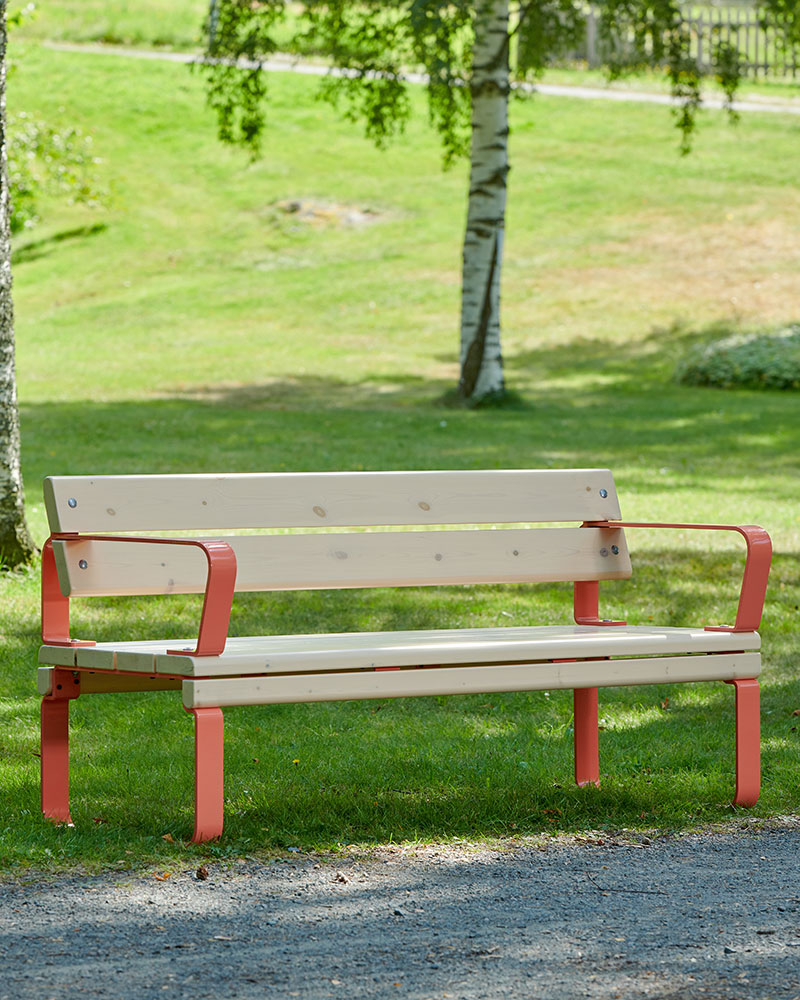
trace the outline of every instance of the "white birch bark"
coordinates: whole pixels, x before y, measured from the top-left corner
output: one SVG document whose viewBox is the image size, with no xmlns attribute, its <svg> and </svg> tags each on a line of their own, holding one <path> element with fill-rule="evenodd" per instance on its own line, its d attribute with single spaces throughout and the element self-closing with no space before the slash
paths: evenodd
<svg viewBox="0 0 800 1000">
<path fill-rule="evenodd" d="M 503 250 L 508 166 L 508 101 L 510 89 L 508 45 L 509 0 L 478 0 L 477 5 L 471 86 L 472 106 L 471 160 L 468 211 L 463 254 L 461 332 L 461 374 L 459 389 L 461 397 L 471 403 L 505 390 L 500 339 L 500 280 Z"/>
<path fill-rule="evenodd" d="M 7 161 L 5 84 L 6 80 L 6 0 L 0 0 L 0 565 L 9 569 L 29 561 L 36 550 L 26 527 L 20 463 L 20 441 L 15 377 L 13 308 L 11 293 L 11 252 L 9 222 L 8 168 Z"/>
</svg>

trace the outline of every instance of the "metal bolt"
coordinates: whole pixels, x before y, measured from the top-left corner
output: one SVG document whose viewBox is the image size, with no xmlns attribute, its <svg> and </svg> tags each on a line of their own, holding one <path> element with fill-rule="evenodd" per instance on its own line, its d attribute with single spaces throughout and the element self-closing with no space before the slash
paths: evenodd
<svg viewBox="0 0 800 1000">
<path fill-rule="evenodd" d="M 78 503 L 76 499 L 74 498 L 69 498 L 67 502 L 69 507 L 73 509 L 77 507 Z"/>
<path fill-rule="evenodd" d="M 519 555 L 519 551 L 515 549 L 512 554 L 515 556 L 517 556 Z"/>
<path fill-rule="evenodd" d="M 600 550 L 600 554 L 602 557 L 606 557 L 610 554 L 609 553 L 607 548 L 603 548 Z"/>
<path fill-rule="evenodd" d="M 619 554 L 619 547 L 616 545 L 612 545 L 611 549 L 612 553 L 616 555 Z"/>
<path fill-rule="evenodd" d="M 604 488 L 603 488 L 599 490 L 600 496 L 603 498 L 607 498 L 608 495 L 608 491 Z"/>
<path fill-rule="evenodd" d="M 87 569 L 88 565 L 87 561 L 85 559 L 81 559 L 80 561 L 79 559 L 79 568 L 83 570 Z"/>
</svg>

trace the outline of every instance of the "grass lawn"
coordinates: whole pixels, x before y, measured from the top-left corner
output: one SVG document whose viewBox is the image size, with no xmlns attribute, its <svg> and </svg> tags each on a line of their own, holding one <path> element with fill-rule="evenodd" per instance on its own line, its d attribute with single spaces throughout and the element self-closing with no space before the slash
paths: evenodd
<svg viewBox="0 0 800 1000">
<path fill-rule="evenodd" d="M 763 795 L 753 815 L 766 817 L 798 810 L 797 613 L 800 602 L 800 400 L 796 394 L 695 390 L 673 384 L 671 370 L 686 347 L 719 331 L 796 321 L 800 250 L 800 197 L 790 169 L 800 146 L 800 122 L 789 116 L 748 116 L 733 130 L 720 114 L 704 113 L 693 156 L 681 159 L 667 109 L 542 98 L 514 105 L 504 307 L 504 345 L 509 384 L 525 401 L 516 409 L 467 412 L 445 409 L 439 401 L 456 377 L 460 247 L 465 207 L 466 167 L 442 175 L 435 141 L 420 122 L 388 153 L 378 153 L 314 98 L 314 80 L 276 73 L 264 159 L 253 164 L 216 144 L 200 81 L 183 66 L 49 51 L 18 41 L 8 106 L 90 131 L 109 198 L 99 211 L 61 204 L 43 205 L 45 222 L 16 242 L 14 264 L 23 460 L 31 524 L 39 542 L 46 536 L 39 481 L 48 473 L 610 466 L 616 473 L 626 519 L 762 523 L 774 537 L 776 557 L 764 623 Z M 87 698 L 73 707 L 73 829 L 53 828 L 38 817 L 36 658 L 38 580 L 35 569 L 0 579 L 5 656 L 0 671 L 1 748 L 0 865 L 160 865 L 217 853 L 628 827 L 682 829 L 731 816 L 733 693 L 724 684 L 602 691 L 601 790 L 578 790 L 571 785 L 571 698 L 563 692 L 228 710 L 226 834 L 220 846 L 184 847 L 191 828 L 191 726 L 174 695 Z M 234 633 L 542 623 L 570 620 L 570 588 L 553 586 L 243 596 L 234 608 Z M 631 532 L 635 581 L 603 588 L 604 609 L 631 622 L 685 624 L 731 620 L 742 554 L 733 541 Z M 75 610 L 76 632 L 101 639 L 188 633 L 200 610 L 193 599 L 89 601 Z M 309 221 L 280 207 L 291 200 L 314 201 L 318 211 Z M 348 224 L 351 207 L 369 214 L 367 224 Z"/>
</svg>

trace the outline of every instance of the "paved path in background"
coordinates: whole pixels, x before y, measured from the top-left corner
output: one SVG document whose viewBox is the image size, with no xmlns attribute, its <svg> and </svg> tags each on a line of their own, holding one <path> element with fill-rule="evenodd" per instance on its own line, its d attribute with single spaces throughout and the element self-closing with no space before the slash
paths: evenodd
<svg viewBox="0 0 800 1000">
<path fill-rule="evenodd" d="M 347 855 L 332 859 L 292 853 L 270 864 L 244 858 L 225 867 L 209 862 L 206 881 L 189 872 L 73 876 L 0 886 L 0 1000 L 63 1000 L 64 996 L 126 1000 L 152 1000 L 158 997 L 325 1000 L 332 998 L 575 1000 L 579 998 L 657 998 L 661 1000 L 797 1000 L 800 996 L 800 822 L 787 819 L 779 829 L 637 841 L 590 838 L 581 843 L 519 846 L 502 851 L 457 849 L 383 850 L 363 860 Z"/>
<path fill-rule="evenodd" d="M 538 83 L 534 85 L 523 85 L 523 89 L 549 96 L 622 102 L 634 102 L 674 106 L 680 103 L 669 95 L 625 89 L 542 84 Z M 128 58 L 163 60 L 187 64 L 201 61 L 197 54 L 135 49 L 108 45 L 47 42 L 48 47 L 63 51 L 115 55 Z M 769 99 L 737 100 L 732 106 L 735 111 L 744 113 L 755 112 L 800 115 L 800 102 L 783 102 Z M 327 66 L 295 60 L 288 57 L 266 60 L 262 65 L 266 71 L 283 72 L 292 72 L 304 75 L 321 76 L 328 75 L 331 71 Z M 709 96 L 703 98 L 703 107 L 720 110 L 726 108 L 725 102 L 719 98 Z M 423 74 L 408 74 L 407 79 L 412 82 L 424 83 L 428 80 Z"/>
</svg>

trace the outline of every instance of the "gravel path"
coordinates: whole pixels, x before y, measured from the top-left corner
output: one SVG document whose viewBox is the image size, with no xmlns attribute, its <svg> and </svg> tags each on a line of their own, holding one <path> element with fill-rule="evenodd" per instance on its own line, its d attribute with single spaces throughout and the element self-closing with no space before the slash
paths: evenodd
<svg viewBox="0 0 800 1000">
<path fill-rule="evenodd" d="M 367 857 L 315 857 L 292 853 L 273 863 L 244 859 L 223 866 L 209 863 L 206 880 L 191 872 L 78 876 L 12 882 L 0 886 L 0 1000 L 61 1000 L 66 995 L 134 1000 L 162 997 L 317 998 L 362 997 L 471 1000 L 499 998 L 710 998 L 727 1000 L 800 998 L 800 824 L 787 820 L 779 829 L 648 840 L 580 839 L 576 842 L 515 846 L 499 851 L 441 848 L 382 850 Z"/>
</svg>

